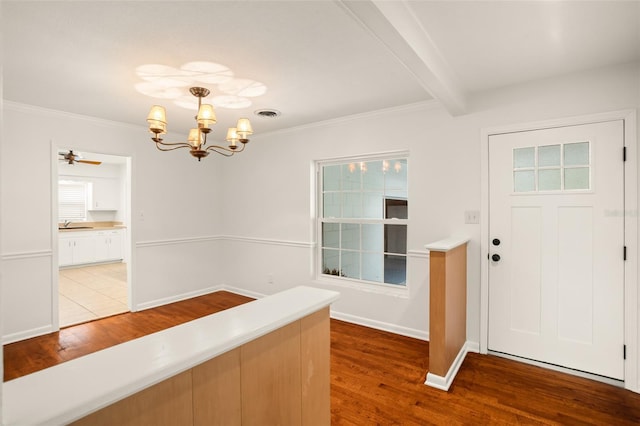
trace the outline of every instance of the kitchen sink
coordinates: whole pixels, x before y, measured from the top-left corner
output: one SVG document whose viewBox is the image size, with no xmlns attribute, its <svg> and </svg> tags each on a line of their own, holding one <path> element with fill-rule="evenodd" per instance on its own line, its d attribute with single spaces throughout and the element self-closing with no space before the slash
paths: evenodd
<svg viewBox="0 0 640 426">
<path fill-rule="evenodd" d="M 87 226 L 75 226 L 71 227 L 58 227 L 59 230 L 66 230 L 83 229 L 93 229 L 93 227 Z"/>
</svg>

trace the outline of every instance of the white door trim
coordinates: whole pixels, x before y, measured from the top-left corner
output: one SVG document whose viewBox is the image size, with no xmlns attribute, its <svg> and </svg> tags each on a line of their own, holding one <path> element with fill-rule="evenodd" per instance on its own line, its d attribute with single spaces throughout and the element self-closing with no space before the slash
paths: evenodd
<svg viewBox="0 0 640 426">
<path fill-rule="evenodd" d="M 488 288 L 489 220 L 489 139 L 491 135 L 584 124 L 624 119 L 624 135 L 627 154 L 625 166 L 625 186 L 624 190 L 625 204 L 624 220 L 625 232 L 625 243 L 627 247 L 627 260 L 625 264 L 624 311 L 626 355 L 624 381 L 624 388 L 640 393 L 639 378 L 639 349 L 640 331 L 638 311 L 640 305 L 638 283 L 638 164 L 636 117 L 636 110 L 631 109 L 604 113 L 495 127 L 481 129 L 481 233 L 480 244 L 481 248 L 480 331 L 480 352 L 484 354 L 488 353 L 488 336 L 489 292 Z"/>
</svg>

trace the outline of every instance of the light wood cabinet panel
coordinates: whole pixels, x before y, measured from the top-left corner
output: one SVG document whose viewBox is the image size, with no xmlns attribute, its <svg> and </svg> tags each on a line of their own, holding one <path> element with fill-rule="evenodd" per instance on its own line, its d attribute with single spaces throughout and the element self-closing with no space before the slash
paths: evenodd
<svg viewBox="0 0 640 426">
<path fill-rule="evenodd" d="M 466 342 L 466 255 L 467 247 L 466 243 L 448 251 L 442 251 L 430 250 L 430 294 L 429 325 L 430 329 L 429 362 L 429 373 L 442 377 L 446 376 L 457 355 Z"/>
<path fill-rule="evenodd" d="M 330 325 L 329 308 L 327 307 L 300 320 L 301 326 L 301 361 L 302 425 L 330 425 L 331 421 L 330 404 Z"/>
<path fill-rule="evenodd" d="M 190 370 L 161 382 L 72 423 L 75 426 L 129 426 L 152 425 L 157 426 L 168 425 L 189 425 L 193 423 L 192 395 L 192 374 Z"/>
<path fill-rule="evenodd" d="M 240 363 L 240 350 L 239 348 L 219 356 L 193 368 L 193 390 L 194 426 L 233 426 L 242 424 L 241 410 Z"/>
<path fill-rule="evenodd" d="M 330 327 L 329 308 L 326 307 L 301 319 L 193 367 L 186 371 L 76 421 L 73 425 L 85 426 L 120 425 L 142 425 L 251 426 L 278 425 L 297 426 L 301 425 L 322 426 L 331 424 L 330 403 Z"/>
<path fill-rule="evenodd" d="M 242 412 L 243 425 L 248 426 L 280 425 L 295 426 L 301 424 L 301 384 L 300 353 L 300 322 L 296 321 L 242 346 L 241 354 Z"/>
</svg>

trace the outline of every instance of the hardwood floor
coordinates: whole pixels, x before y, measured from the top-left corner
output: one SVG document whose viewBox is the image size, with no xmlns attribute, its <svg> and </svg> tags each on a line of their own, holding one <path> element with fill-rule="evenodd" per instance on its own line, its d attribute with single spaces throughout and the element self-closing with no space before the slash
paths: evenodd
<svg viewBox="0 0 640 426">
<path fill-rule="evenodd" d="M 221 291 L 215 293 L 138 312 L 130 312 L 65 328 L 58 332 L 10 344 L 4 346 L 4 381 L 9 380 L 118 344 L 236 306 L 252 301 L 253 299 L 227 292 Z"/>
<path fill-rule="evenodd" d="M 509 424 L 553 424 L 636 425 L 640 423 L 640 395 L 609 385 L 497 357 L 469 353 L 448 393 L 424 385 L 428 362 L 428 343 L 418 340 L 339 321 L 331 320 L 331 383 L 332 425 L 346 425 Z"/>
<path fill-rule="evenodd" d="M 428 367 L 428 342 L 421 341 L 339 321 L 331 320 L 331 418 L 334 425 L 521 424 L 563 424 L 636 425 L 640 423 L 640 395 L 612 386 L 492 356 L 469 354 L 448 393 L 423 385 Z M 4 346 L 4 379 L 8 380 L 126 341 L 247 302 L 252 299 L 226 292 L 212 294 L 137 313 L 128 313 L 64 329 L 59 332 Z"/>
</svg>

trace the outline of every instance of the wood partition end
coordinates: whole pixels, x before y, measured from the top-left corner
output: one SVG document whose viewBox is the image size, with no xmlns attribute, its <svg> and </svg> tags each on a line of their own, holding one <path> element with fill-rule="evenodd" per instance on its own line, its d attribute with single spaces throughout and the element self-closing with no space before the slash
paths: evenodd
<svg viewBox="0 0 640 426">
<path fill-rule="evenodd" d="M 466 323 L 467 239 L 449 239 L 425 246 L 430 250 L 430 269 L 429 338 L 429 369 L 426 384 L 442 389 L 448 389 L 465 355 L 466 331 Z"/>
</svg>

